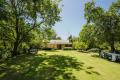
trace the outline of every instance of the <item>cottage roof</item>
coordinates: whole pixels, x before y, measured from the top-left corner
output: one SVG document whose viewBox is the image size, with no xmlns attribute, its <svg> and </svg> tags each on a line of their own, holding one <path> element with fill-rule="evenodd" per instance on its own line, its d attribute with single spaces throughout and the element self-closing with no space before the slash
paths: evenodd
<svg viewBox="0 0 120 80">
<path fill-rule="evenodd" d="M 72 44 L 68 41 L 70 40 L 49 40 L 51 41 L 47 44 Z"/>
</svg>

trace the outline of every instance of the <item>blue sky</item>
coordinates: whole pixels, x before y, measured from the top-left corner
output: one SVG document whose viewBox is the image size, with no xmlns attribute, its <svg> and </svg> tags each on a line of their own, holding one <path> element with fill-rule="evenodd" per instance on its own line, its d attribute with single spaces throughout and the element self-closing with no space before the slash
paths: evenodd
<svg viewBox="0 0 120 80">
<path fill-rule="evenodd" d="M 70 34 L 74 36 L 78 36 L 80 31 L 81 31 L 82 27 L 86 22 L 85 18 L 84 17 L 84 6 L 87 1 L 92 1 L 90 0 L 63 0 L 62 3 L 64 6 L 62 7 L 62 11 L 60 15 L 61 15 L 62 19 L 62 21 L 55 23 L 57 24 L 53 27 L 58 35 L 59 36 L 63 39 L 65 40 Z M 113 2 L 117 0 L 95 0 L 97 6 L 100 6 L 103 7 L 106 11 L 112 3 Z"/>
</svg>

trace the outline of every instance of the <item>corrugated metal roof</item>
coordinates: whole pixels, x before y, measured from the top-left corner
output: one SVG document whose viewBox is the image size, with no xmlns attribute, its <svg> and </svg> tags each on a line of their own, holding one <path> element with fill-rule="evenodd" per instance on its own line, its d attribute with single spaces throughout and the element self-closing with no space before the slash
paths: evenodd
<svg viewBox="0 0 120 80">
<path fill-rule="evenodd" d="M 51 41 L 47 44 L 72 44 L 68 41 L 70 40 L 49 40 Z"/>
</svg>

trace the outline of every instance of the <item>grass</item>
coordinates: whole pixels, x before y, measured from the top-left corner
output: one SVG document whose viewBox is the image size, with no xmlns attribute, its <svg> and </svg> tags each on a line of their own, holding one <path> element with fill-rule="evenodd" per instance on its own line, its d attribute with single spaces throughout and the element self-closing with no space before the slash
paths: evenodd
<svg viewBox="0 0 120 80">
<path fill-rule="evenodd" d="M 86 53 L 85 53 L 74 51 L 63 51 L 59 50 L 61 51 L 39 51 L 38 54 L 34 55 L 30 55 L 18 57 L 10 60 L 9 61 L 1 62 L 0 66 L 5 68 L 0 70 L 0 80 L 120 80 L 120 64 L 118 63 L 111 62 L 100 58 L 98 56 L 96 53 L 90 53 L 92 54 Z"/>
</svg>

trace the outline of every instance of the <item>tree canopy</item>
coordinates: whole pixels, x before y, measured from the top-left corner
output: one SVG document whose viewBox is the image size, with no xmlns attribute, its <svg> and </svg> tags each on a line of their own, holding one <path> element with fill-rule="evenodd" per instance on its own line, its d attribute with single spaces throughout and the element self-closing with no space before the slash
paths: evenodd
<svg viewBox="0 0 120 80">
<path fill-rule="evenodd" d="M 56 22 L 60 21 L 60 17 L 61 7 L 60 9 L 59 4 L 60 0 L 0 0 L 0 40 L 1 48 L 7 49 L 11 54 L 12 52 L 12 56 L 18 55 L 20 47 L 24 44 L 28 44 L 29 41 L 30 43 L 31 38 L 36 40 L 31 41 L 33 42 L 31 43 L 37 43 L 44 39 L 46 38 L 46 37 L 50 39 L 51 35 L 55 34 L 54 33 L 54 32 L 51 28 Z M 38 42 L 36 42 L 37 40 Z"/>
<path fill-rule="evenodd" d="M 100 41 L 103 43 L 105 42 L 108 43 L 111 48 L 112 53 L 114 50 L 115 52 L 115 42 L 119 41 L 120 40 L 119 35 L 120 37 L 119 33 L 120 35 L 120 24 L 119 26 L 120 22 L 120 16 L 119 12 L 120 6 L 120 2 L 119 0 L 116 2 L 112 3 L 112 4 L 109 9 L 108 11 L 107 9 L 107 11 L 102 8 L 98 6 L 96 6 L 94 1 L 90 2 L 87 2 L 85 5 L 85 17 L 87 21 L 87 25 L 90 24 L 95 24 L 95 28 L 94 31 L 97 36 L 95 37 Z M 89 31 L 88 30 L 88 34 L 91 33 L 91 31 Z M 84 32 L 83 30 L 81 33 L 81 35 L 83 31 Z M 87 29 L 89 30 L 91 29 Z M 85 39 L 87 39 L 86 37 Z"/>
</svg>

